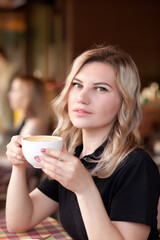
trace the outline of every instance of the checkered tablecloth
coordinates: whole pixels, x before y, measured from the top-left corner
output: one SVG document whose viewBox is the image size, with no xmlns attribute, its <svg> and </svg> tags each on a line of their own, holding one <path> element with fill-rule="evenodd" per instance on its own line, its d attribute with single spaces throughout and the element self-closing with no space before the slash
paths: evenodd
<svg viewBox="0 0 160 240">
<path fill-rule="evenodd" d="M 4 218 L 1 218 L 0 221 L 0 240 L 13 239 L 11 240 L 26 239 L 45 239 L 47 236 L 47 240 L 61 239 L 62 240 L 72 240 L 71 236 L 70 238 L 69 236 L 59 224 L 56 220 L 50 217 L 49 217 L 41 223 L 39 224 L 33 229 L 27 232 L 23 233 L 16 234 L 8 232 L 6 226 L 6 222 Z"/>
</svg>

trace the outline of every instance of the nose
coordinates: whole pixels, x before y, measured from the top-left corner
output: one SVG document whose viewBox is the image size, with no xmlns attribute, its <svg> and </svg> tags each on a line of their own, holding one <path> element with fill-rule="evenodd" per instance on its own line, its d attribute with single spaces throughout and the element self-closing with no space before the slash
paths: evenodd
<svg viewBox="0 0 160 240">
<path fill-rule="evenodd" d="M 87 90 L 83 89 L 82 89 L 77 96 L 77 102 L 81 104 L 86 104 L 87 106 L 90 102 L 89 92 Z"/>
</svg>

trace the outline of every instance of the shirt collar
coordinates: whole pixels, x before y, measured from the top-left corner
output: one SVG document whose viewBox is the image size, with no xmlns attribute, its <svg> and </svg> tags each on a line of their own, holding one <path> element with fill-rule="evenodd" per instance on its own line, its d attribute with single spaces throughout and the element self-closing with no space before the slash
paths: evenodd
<svg viewBox="0 0 160 240">
<path fill-rule="evenodd" d="M 85 160 L 90 159 L 96 160 L 100 159 L 100 157 L 104 150 L 108 142 L 108 139 L 104 141 L 92 154 L 86 155 L 81 159 Z M 82 144 L 78 146 L 77 146 L 75 150 L 75 156 L 78 157 L 79 157 L 81 153 L 83 148 L 83 144 Z"/>
</svg>

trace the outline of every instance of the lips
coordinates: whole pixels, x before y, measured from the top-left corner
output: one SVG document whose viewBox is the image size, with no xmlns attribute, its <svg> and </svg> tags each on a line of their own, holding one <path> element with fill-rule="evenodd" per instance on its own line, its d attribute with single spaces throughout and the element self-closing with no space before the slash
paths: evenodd
<svg viewBox="0 0 160 240">
<path fill-rule="evenodd" d="M 74 109 L 73 112 L 78 116 L 85 116 L 90 114 L 92 113 L 84 109 L 76 108 L 78 109 Z"/>
</svg>

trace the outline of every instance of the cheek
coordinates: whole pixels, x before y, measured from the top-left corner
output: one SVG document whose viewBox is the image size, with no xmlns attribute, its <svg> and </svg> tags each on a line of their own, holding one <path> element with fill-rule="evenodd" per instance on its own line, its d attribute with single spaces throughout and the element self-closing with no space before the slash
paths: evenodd
<svg viewBox="0 0 160 240">
<path fill-rule="evenodd" d="M 18 104 L 19 102 L 20 106 L 23 101 L 23 99 L 21 95 L 17 95 L 17 97 L 16 95 L 14 99 L 17 104 Z"/>
<path fill-rule="evenodd" d="M 14 100 L 17 106 L 19 107 L 23 107 L 24 105 L 25 99 L 23 95 L 24 94 L 18 94 L 16 95 Z"/>
<path fill-rule="evenodd" d="M 112 119 L 112 117 L 114 118 L 118 113 L 120 109 L 121 103 L 121 99 L 117 99 L 115 102 L 115 98 L 111 98 L 113 99 L 109 99 L 106 101 L 102 101 L 102 104 L 99 105 L 99 111 L 101 111 L 101 113 L 104 117 L 104 115 L 109 117 L 109 114 Z"/>
<path fill-rule="evenodd" d="M 68 95 L 68 109 L 70 109 L 73 105 L 73 104 L 75 101 L 75 97 L 74 96 L 76 95 L 72 94 L 72 93 L 71 89 Z"/>
</svg>

